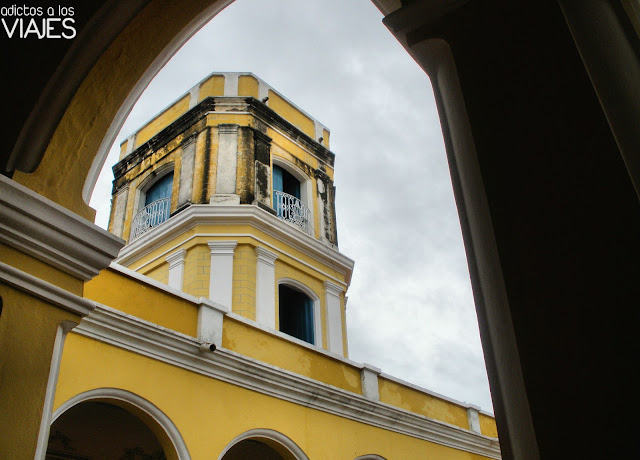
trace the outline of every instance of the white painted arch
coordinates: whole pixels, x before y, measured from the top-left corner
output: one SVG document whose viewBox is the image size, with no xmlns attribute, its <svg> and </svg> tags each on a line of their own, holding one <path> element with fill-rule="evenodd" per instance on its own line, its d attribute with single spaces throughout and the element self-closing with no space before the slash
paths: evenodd
<svg viewBox="0 0 640 460">
<path fill-rule="evenodd" d="M 138 395 L 125 390 L 114 388 L 99 388 L 76 395 L 61 405 L 53 414 L 51 421 L 51 425 L 62 415 L 71 408 L 84 402 L 92 401 L 110 403 L 127 410 L 137 416 L 141 413 L 147 416 L 147 420 L 142 420 L 158 437 L 158 428 L 162 432 L 159 440 L 165 449 L 166 443 L 162 441 L 168 440 L 172 445 L 174 451 L 173 454 L 180 460 L 190 460 L 191 458 L 186 445 L 180 433 L 177 428 L 168 416 L 152 403 Z M 169 459 L 171 454 L 167 453 Z"/>
<path fill-rule="evenodd" d="M 235 437 L 232 441 L 228 443 L 219 456 L 217 460 L 222 460 L 225 454 L 234 446 L 242 441 L 251 439 L 263 442 L 271 447 L 275 448 L 280 453 L 284 453 L 289 454 L 287 460 L 293 459 L 298 460 L 310 460 L 300 447 L 293 441 L 285 435 L 279 432 L 269 429 L 259 428 L 250 430 Z"/>
</svg>

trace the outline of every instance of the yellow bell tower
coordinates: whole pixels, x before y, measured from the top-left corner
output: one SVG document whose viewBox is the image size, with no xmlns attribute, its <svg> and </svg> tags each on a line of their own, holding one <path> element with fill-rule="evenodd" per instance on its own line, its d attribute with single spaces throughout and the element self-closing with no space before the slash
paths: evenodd
<svg viewBox="0 0 640 460">
<path fill-rule="evenodd" d="M 225 309 L 265 328 L 346 357 L 345 297 L 354 263 L 338 251 L 335 211 L 333 173 L 335 155 L 329 150 L 329 132 L 327 128 L 297 107 L 263 81 L 249 73 L 215 73 L 206 78 L 122 143 L 120 160 L 114 167 L 113 204 L 108 229 L 128 242 L 115 262 L 193 296 L 208 298 Z"/>
</svg>

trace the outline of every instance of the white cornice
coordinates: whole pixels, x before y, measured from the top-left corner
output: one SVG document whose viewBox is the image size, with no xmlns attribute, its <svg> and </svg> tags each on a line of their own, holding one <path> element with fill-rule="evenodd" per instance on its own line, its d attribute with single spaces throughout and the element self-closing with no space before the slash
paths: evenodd
<svg viewBox="0 0 640 460">
<path fill-rule="evenodd" d="M 22 291 L 65 310 L 83 317 L 87 315 L 95 308 L 95 304 L 88 300 L 78 296 L 43 280 L 4 263 L 0 262 L 0 281 Z"/>
<path fill-rule="evenodd" d="M 364 397 L 252 359 L 229 350 L 219 348 L 213 353 L 202 354 L 196 338 L 163 328 L 104 306 L 99 305 L 92 314 L 84 319 L 74 331 L 91 338 L 197 373 L 300 405 L 427 441 L 491 458 L 500 459 L 499 441 L 466 430 L 382 403 L 369 400 Z"/>
<path fill-rule="evenodd" d="M 327 246 L 319 241 L 273 215 L 253 205 L 226 206 L 196 205 L 191 205 L 161 225 L 147 232 L 123 248 L 117 260 L 119 264 L 130 265 L 175 238 L 198 225 L 214 225 L 222 227 L 232 225 L 248 225 L 303 253 L 326 266 L 331 267 L 345 276 L 348 286 L 354 265 L 354 261 L 336 250 Z"/>
<path fill-rule="evenodd" d="M 116 257 L 124 241 L 59 205 L 0 174 L 0 241 L 53 266 L 82 280 L 88 280 L 94 277 Z"/>
</svg>

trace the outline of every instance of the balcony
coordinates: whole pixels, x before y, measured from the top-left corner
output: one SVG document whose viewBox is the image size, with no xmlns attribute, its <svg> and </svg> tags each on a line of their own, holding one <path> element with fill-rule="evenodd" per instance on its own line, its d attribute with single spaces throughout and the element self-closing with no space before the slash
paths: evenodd
<svg viewBox="0 0 640 460">
<path fill-rule="evenodd" d="M 297 198 L 284 192 L 275 190 L 274 193 L 274 203 L 277 216 L 281 219 L 297 226 L 306 233 L 312 235 L 311 216 L 310 210 Z"/>
<path fill-rule="evenodd" d="M 131 227 L 130 242 L 134 240 L 149 230 L 162 224 L 169 218 L 170 212 L 170 198 L 164 198 L 153 202 L 143 208 L 133 219 Z"/>
</svg>

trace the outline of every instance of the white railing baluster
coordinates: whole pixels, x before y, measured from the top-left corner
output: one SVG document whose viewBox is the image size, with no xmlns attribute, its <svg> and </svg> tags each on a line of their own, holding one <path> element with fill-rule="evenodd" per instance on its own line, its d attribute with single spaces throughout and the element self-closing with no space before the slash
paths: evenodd
<svg viewBox="0 0 640 460">
<path fill-rule="evenodd" d="M 274 191 L 277 217 L 294 224 L 302 229 L 306 233 L 311 234 L 312 230 L 311 225 L 311 212 L 298 198 L 278 190 Z"/>
<path fill-rule="evenodd" d="M 163 223 L 169 218 L 170 210 L 170 198 L 165 198 L 153 202 L 143 208 L 133 219 L 131 227 L 131 232 L 130 241 L 132 241 L 149 230 Z"/>
</svg>

